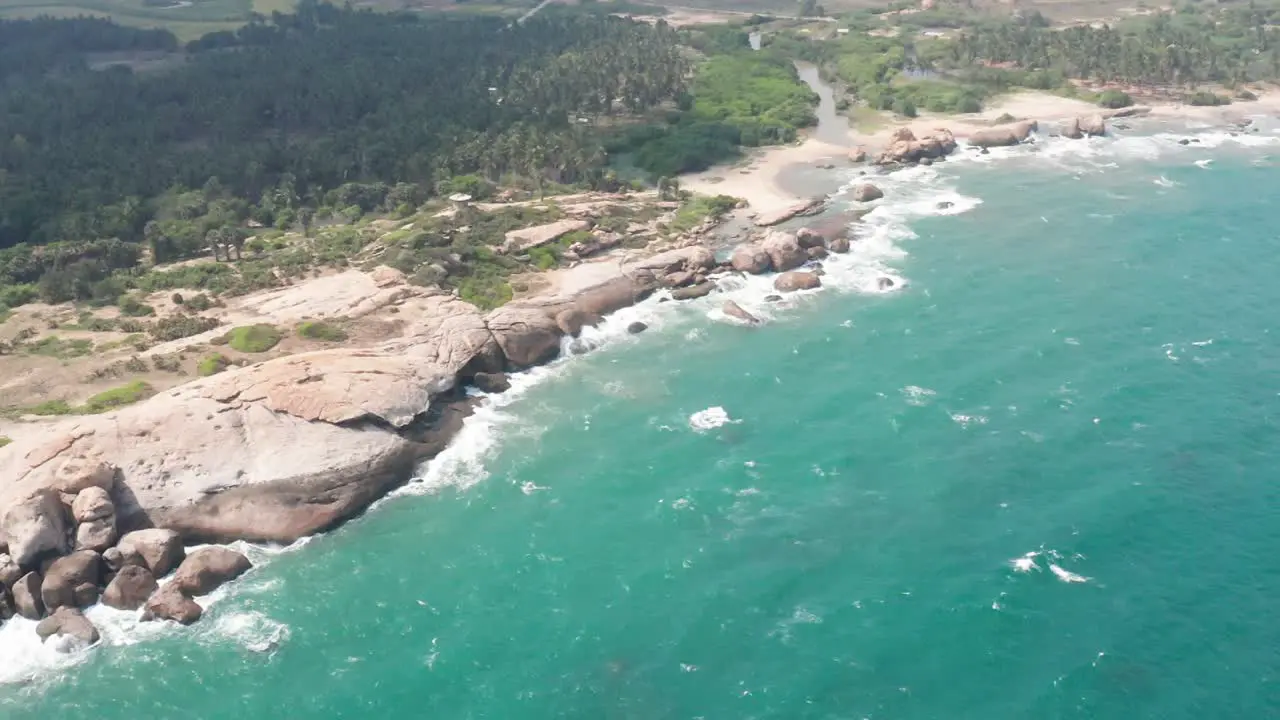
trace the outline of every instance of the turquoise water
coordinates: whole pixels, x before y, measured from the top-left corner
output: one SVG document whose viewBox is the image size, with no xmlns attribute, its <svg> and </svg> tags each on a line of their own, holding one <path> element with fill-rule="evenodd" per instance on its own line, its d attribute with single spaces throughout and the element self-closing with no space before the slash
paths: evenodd
<svg viewBox="0 0 1280 720">
<path fill-rule="evenodd" d="M 861 255 L 829 267 L 833 289 L 774 310 L 767 325 L 753 330 L 718 322 L 711 304 L 639 308 L 654 328 L 544 372 L 500 412 L 485 412 L 454 452 L 426 475 L 437 492 L 393 498 L 353 524 L 265 562 L 190 631 L 159 630 L 129 646 L 123 634 L 70 670 L 47 672 L 29 686 L 0 689 L 0 713 L 12 718 L 905 718 L 1264 718 L 1280 713 L 1280 629 L 1274 607 L 1280 589 L 1277 418 L 1280 414 L 1280 348 L 1270 332 L 1280 299 L 1276 273 L 1280 237 L 1268 199 L 1280 191 L 1280 175 L 1262 148 L 1182 148 L 1168 138 L 1047 147 L 1037 154 L 988 164 L 958 163 L 885 181 L 893 207 L 879 214 Z M 901 292 L 879 295 L 851 291 L 890 271 L 910 283 Z M 732 421 L 698 432 L 690 415 L 720 406 Z M 937 197 L 956 201 L 960 215 L 925 217 Z M 749 285 L 735 295 L 763 313 L 762 290 Z"/>
</svg>

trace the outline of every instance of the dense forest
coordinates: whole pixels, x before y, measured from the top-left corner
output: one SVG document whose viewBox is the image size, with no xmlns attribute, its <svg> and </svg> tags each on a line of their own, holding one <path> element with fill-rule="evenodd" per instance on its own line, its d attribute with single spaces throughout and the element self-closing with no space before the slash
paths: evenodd
<svg viewBox="0 0 1280 720">
<path fill-rule="evenodd" d="M 377 209 L 412 208 L 459 176 L 518 174 L 537 182 L 591 182 L 603 180 L 603 150 L 589 126 L 598 117 L 647 111 L 684 93 L 690 65 L 672 29 L 595 14 L 551 15 L 515 25 L 489 16 L 434 19 L 369 13 L 305 1 L 296 12 L 194 41 L 168 70 L 136 73 L 125 67 L 89 70 L 89 53 L 128 50 L 171 50 L 177 47 L 168 33 L 132 30 L 89 19 L 0 23 L 0 118 L 0 249 L 0 303 L 14 305 L 35 290 L 46 300 L 89 299 L 112 270 L 131 267 L 148 251 L 160 262 L 193 255 L 208 246 L 244 244 L 246 223 L 304 228 L 323 214 L 357 215 Z"/>
</svg>

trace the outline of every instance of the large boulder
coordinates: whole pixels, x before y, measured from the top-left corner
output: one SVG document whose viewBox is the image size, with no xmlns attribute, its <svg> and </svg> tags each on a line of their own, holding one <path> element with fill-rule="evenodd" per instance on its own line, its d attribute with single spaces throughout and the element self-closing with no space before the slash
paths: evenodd
<svg viewBox="0 0 1280 720">
<path fill-rule="evenodd" d="M 73 516 L 76 522 L 81 523 L 113 517 L 115 513 L 114 505 L 108 492 L 100 487 L 92 486 L 79 492 L 76 496 L 72 506 Z"/>
<path fill-rule="evenodd" d="M 42 601 L 46 609 L 51 611 L 60 607 L 80 607 L 85 600 L 96 600 L 97 595 L 96 590 L 103 578 L 103 564 L 100 556 L 94 551 L 82 550 L 59 558 L 52 563 L 45 574 L 41 590 Z M 92 599 L 89 591 L 81 588 L 88 585 L 92 592 Z"/>
<path fill-rule="evenodd" d="M 158 588 L 157 581 L 150 571 L 140 566 L 130 565 L 121 569 L 107 586 L 102 595 L 102 602 L 111 607 L 124 610 L 135 610 L 143 606 L 147 600 Z"/>
<path fill-rule="evenodd" d="M 556 324 L 563 333 L 576 338 L 584 327 L 593 327 L 599 324 L 603 319 L 595 313 L 588 312 L 575 308 L 569 308 L 558 313 L 555 318 Z"/>
<path fill-rule="evenodd" d="M 1080 124 L 1079 118 L 1070 118 L 1063 123 L 1061 134 L 1068 139 L 1080 139 L 1084 137 Z"/>
<path fill-rule="evenodd" d="M 16 610 L 18 614 L 27 619 L 38 620 L 44 616 L 45 610 L 41 595 L 41 576 L 37 573 L 31 571 L 18 580 L 12 587 L 12 593 Z"/>
<path fill-rule="evenodd" d="M 41 490 L 13 504 L 0 517 L 0 541 L 7 545 L 13 560 L 23 567 L 30 567 L 42 554 L 51 553 L 63 554 L 68 550 L 66 517 L 57 493 L 50 490 Z"/>
<path fill-rule="evenodd" d="M 117 469 L 102 459 L 96 452 L 85 453 L 71 453 L 59 462 L 55 471 L 52 486 L 55 491 L 65 495 L 73 496 L 90 487 L 97 487 L 109 491 L 114 483 Z"/>
<path fill-rule="evenodd" d="M 195 380 L 123 409 L 31 428 L 0 451 L 0 509 L 53 484 L 53 467 L 63 455 L 98 456 L 120 470 L 120 488 L 114 494 L 118 528 L 164 527 L 197 539 L 285 542 L 332 528 L 409 478 L 426 447 L 416 441 L 422 426 L 415 420 L 435 418 L 440 406 L 453 400 L 457 374 L 410 350 L 332 349 L 293 355 Z M 66 530 L 53 520 L 46 542 L 33 544 L 65 552 Z M 11 551 L 34 546 L 14 538 L 12 517 L 8 530 Z"/>
<path fill-rule="evenodd" d="M 936 159 L 946 156 L 955 150 L 956 144 L 954 137 L 950 130 L 939 128 L 917 138 L 909 128 L 900 128 L 893 135 L 889 143 L 877 158 L 875 162 L 880 165 L 917 163 L 927 159 Z"/>
<path fill-rule="evenodd" d="M 808 259 L 807 255 L 801 247 L 794 234 L 773 231 L 769 233 L 761 243 L 761 247 L 769 256 L 772 268 L 776 271 L 783 272 L 803 265 Z"/>
<path fill-rule="evenodd" d="M 6 553 L 0 553 L 0 586 L 11 587 L 23 574 L 22 569 L 13 558 Z"/>
<path fill-rule="evenodd" d="M 146 529 L 127 533 L 120 541 L 117 547 L 122 557 L 124 565 L 139 565 L 148 569 L 157 578 L 166 576 L 170 572 L 178 567 L 185 557 L 185 549 L 180 535 L 175 531 L 164 529 Z"/>
<path fill-rule="evenodd" d="M 500 393 L 510 389 L 511 385 L 507 375 L 504 373 L 478 373 L 471 379 L 478 390 L 488 393 Z"/>
<path fill-rule="evenodd" d="M 775 280 L 774 287 L 777 291 L 786 292 L 814 289 L 821 286 L 821 279 L 816 273 L 800 271 L 791 271 L 780 274 Z"/>
<path fill-rule="evenodd" d="M 242 554 L 230 549 L 221 547 L 206 547 L 191 553 L 182 563 L 171 582 L 181 592 L 191 597 L 207 595 L 225 583 L 235 579 L 246 572 L 252 567 L 252 563 Z"/>
<path fill-rule="evenodd" d="M 141 619 L 145 621 L 162 620 L 169 620 L 177 622 L 183 625 L 190 625 L 199 620 L 203 612 L 202 607 L 171 584 L 162 587 L 151 595 L 146 601 Z"/>
<path fill-rule="evenodd" d="M 96 643 L 100 638 L 98 630 L 83 614 L 79 609 L 63 607 L 56 610 L 37 625 L 36 632 L 42 641 L 57 635 L 65 635 L 86 646 Z"/>
<path fill-rule="evenodd" d="M 769 271 L 771 264 L 770 256 L 761 246 L 754 244 L 745 244 L 737 247 L 731 257 L 731 265 L 734 270 L 751 274 L 759 274 Z"/>
<path fill-rule="evenodd" d="M 848 238 L 841 237 L 832 240 L 828 246 L 831 252 L 843 254 L 849 252 L 851 246 Z"/>
<path fill-rule="evenodd" d="M 1036 121 L 1022 121 L 1019 122 L 976 131 L 968 136 L 968 143 L 973 146 L 983 148 L 1009 146 L 1016 145 L 1027 140 L 1038 127 Z"/>
<path fill-rule="evenodd" d="M 542 307 L 509 304 L 492 311 L 486 318 L 487 325 L 501 348 L 511 369 L 521 369 L 543 364 L 559 355 L 561 339 L 564 334 L 553 317 Z"/>
<path fill-rule="evenodd" d="M 710 249 L 700 246 L 693 246 L 688 249 L 684 266 L 686 270 L 695 273 L 712 269 L 717 265 L 715 254 Z"/>
<path fill-rule="evenodd" d="M 1098 137 L 1106 135 L 1106 128 L 1105 121 L 1100 114 L 1095 114 L 1088 117 L 1078 119 L 1079 128 L 1082 133 L 1090 137 Z"/>
<path fill-rule="evenodd" d="M 877 187 L 869 183 L 864 183 L 855 187 L 852 192 L 852 199 L 858 202 L 869 202 L 883 198 L 883 192 Z"/>
<path fill-rule="evenodd" d="M 117 537 L 114 516 L 108 518 L 86 521 L 77 526 L 75 546 L 77 550 L 90 550 L 101 552 L 111 547 L 115 542 Z"/>
</svg>

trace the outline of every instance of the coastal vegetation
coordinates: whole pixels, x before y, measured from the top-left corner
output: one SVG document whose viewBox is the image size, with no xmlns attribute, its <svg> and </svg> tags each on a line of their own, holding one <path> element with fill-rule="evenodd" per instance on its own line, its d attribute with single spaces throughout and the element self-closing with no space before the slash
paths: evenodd
<svg viewBox="0 0 1280 720">
<path fill-rule="evenodd" d="M 299 337 L 326 342 L 341 342 L 348 339 L 348 333 L 336 323 L 321 321 L 305 321 L 296 326 L 296 332 Z"/>
<path fill-rule="evenodd" d="M 219 353 L 214 353 L 205 356 L 199 362 L 197 366 L 197 374 L 202 377 L 210 376 L 221 372 L 231 365 L 230 361 L 226 356 Z"/>
<path fill-rule="evenodd" d="M 73 405 L 63 400 L 50 400 L 27 407 L 6 409 L 6 414 L 15 415 L 27 414 L 45 416 L 98 414 L 138 402 L 154 394 L 154 390 L 148 383 L 141 381 L 134 381 L 127 384 L 93 395 L 81 405 Z"/>
<path fill-rule="evenodd" d="M 236 351 L 244 353 L 262 353 L 274 348 L 282 338 L 280 331 L 272 325 L 264 324 L 255 324 L 255 325 L 236 327 L 220 338 L 215 340 L 215 344 L 225 344 Z"/>
</svg>

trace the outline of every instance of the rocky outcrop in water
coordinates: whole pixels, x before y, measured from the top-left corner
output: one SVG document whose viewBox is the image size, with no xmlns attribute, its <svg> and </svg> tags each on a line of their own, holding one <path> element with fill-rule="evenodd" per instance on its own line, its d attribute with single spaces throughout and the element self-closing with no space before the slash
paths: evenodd
<svg viewBox="0 0 1280 720">
<path fill-rule="evenodd" d="M 1022 121 L 1014 123 L 990 128 L 973 132 L 966 140 L 970 145 L 981 148 L 1011 146 L 1019 144 L 1027 140 L 1033 131 L 1038 130 L 1038 124 L 1034 121 Z"/>
<path fill-rule="evenodd" d="M 864 183 L 855 187 L 851 194 L 852 199 L 858 202 L 871 202 L 883 198 L 884 194 L 878 187 L 869 183 Z"/>
<path fill-rule="evenodd" d="M 40 622 L 35 630 L 42 641 L 61 634 L 67 636 L 82 646 L 87 646 L 96 643 L 100 638 L 98 630 L 78 609 L 66 607 L 58 609 L 51 615 Z"/>
<path fill-rule="evenodd" d="M 794 291 L 815 289 L 821 286 L 821 279 L 815 272 L 791 271 L 782 273 L 775 279 L 774 288 L 781 292 L 794 292 Z"/>
<path fill-rule="evenodd" d="M 950 154 L 956 149 L 956 141 L 951 131 L 941 127 L 919 137 L 908 128 L 899 128 L 893 135 L 889 143 L 876 159 L 876 164 L 881 165 L 907 164 L 918 163 L 924 160 L 934 160 Z"/>
<path fill-rule="evenodd" d="M 823 197 L 815 197 L 778 210 L 762 213 L 756 217 L 754 224 L 759 227 L 767 227 L 779 224 L 796 217 L 816 214 L 822 210 L 827 200 Z"/>
<path fill-rule="evenodd" d="M 782 232 L 772 231 L 766 235 L 760 246 L 770 260 L 770 266 L 774 271 L 783 272 L 803 265 L 808 259 L 807 255 L 794 234 Z"/>
<path fill-rule="evenodd" d="M 130 565 L 122 568 L 105 588 L 101 599 L 104 604 L 118 609 L 135 610 L 143 606 L 147 600 L 158 588 L 157 581 L 150 571 L 143 567 L 135 565 Z"/>
</svg>

